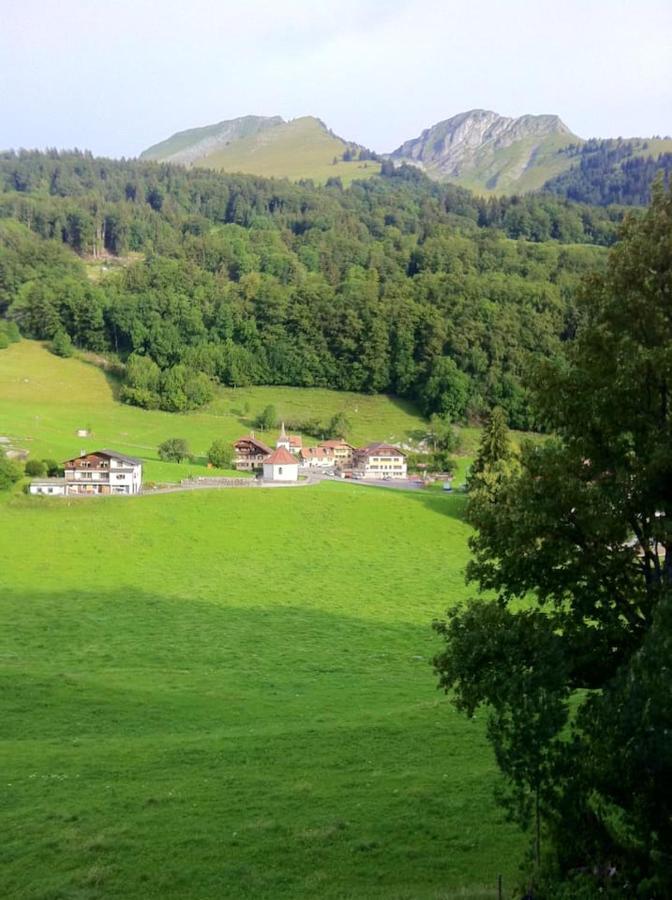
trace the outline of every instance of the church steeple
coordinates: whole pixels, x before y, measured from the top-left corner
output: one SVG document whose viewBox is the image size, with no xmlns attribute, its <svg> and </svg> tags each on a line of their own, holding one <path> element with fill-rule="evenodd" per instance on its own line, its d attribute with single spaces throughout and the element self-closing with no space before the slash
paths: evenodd
<svg viewBox="0 0 672 900">
<path fill-rule="evenodd" d="M 283 448 L 289 451 L 290 447 L 290 441 L 285 429 L 284 420 L 281 424 L 281 428 L 279 436 L 276 442 L 276 448 Z"/>
</svg>

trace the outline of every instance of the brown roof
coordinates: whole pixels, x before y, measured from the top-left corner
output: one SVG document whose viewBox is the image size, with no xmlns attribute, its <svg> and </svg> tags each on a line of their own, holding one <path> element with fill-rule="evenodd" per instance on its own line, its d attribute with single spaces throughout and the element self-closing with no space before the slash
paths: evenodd
<svg viewBox="0 0 672 900">
<path fill-rule="evenodd" d="M 386 453 L 393 455 L 406 456 L 405 452 L 396 446 L 383 442 L 375 442 L 357 450 L 358 453 L 370 456 L 373 455 L 378 455 Z"/>
<path fill-rule="evenodd" d="M 301 436 L 297 435 L 289 435 L 289 442 L 291 446 L 300 447 L 302 446 L 302 440 Z"/>
<path fill-rule="evenodd" d="M 350 444 L 345 441 L 337 440 L 327 440 L 319 443 L 319 447 L 331 449 L 340 448 L 344 448 L 354 449 Z"/>
<path fill-rule="evenodd" d="M 266 454 L 270 454 L 271 450 L 268 446 L 254 437 L 250 435 L 245 436 L 240 438 L 234 443 L 234 447 L 237 447 L 239 443 L 246 442 L 250 443 L 260 450 L 260 452 Z"/>
<path fill-rule="evenodd" d="M 270 464 L 275 465 L 292 464 L 296 464 L 296 460 L 285 448 L 281 447 L 273 452 L 268 458 L 264 460 L 264 465 Z"/>
<path fill-rule="evenodd" d="M 125 455 L 109 449 L 104 449 L 100 450 L 94 451 L 63 461 L 63 465 L 65 466 L 69 463 L 73 463 L 80 459 L 84 459 L 90 457 L 103 457 L 120 461 L 132 466 L 141 465 L 142 461 L 138 458 Z"/>
</svg>

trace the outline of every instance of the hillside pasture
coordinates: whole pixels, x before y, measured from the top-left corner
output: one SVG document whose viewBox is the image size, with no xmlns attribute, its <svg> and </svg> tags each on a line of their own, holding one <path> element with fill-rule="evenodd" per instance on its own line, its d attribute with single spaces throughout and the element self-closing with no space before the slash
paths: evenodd
<svg viewBox="0 0 672 900">
<path fill-rule="evenodd" d="M 523 841 L 494 804 L 495 767 L 480 718 L 472 722 L 457 714 L 437 689 L 430 661 L 439 644 L 429 623 L 463 595 L 467 536 L 461 496 L 402 493 L 331 483 L 298 491 L 232 490 L 85 501 L 14 497 L 0 507 L 0 716 L 3 721 L 0 894 L 25 900 L 125 898 L 385 898 L 495 898 L 498 873 L 511 889 Z"/>
</svg>

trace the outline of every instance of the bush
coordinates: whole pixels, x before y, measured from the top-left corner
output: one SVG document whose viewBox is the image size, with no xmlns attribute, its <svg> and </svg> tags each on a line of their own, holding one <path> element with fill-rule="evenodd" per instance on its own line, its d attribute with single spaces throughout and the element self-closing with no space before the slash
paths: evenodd
<svg viewBox="0 0 672 900">
<path fill-rule="evenodd" d="M 75 351 L 69 335 L 64 330 L 59 328 L 55 333 L 50 346 L 51 351 L 56 355 L 65 358 L 71 357 Z"/>
<path fill-rule="evenodd" d="M 63 475 L 63 469 L 61 465 L 55 460 L 51 459 L 44 459 L 43 462 L 45 466 L 48 477 L 58 477 Z"/>
<path fill-rule="evenodd" d="M 32 477 L 42 477 L 46 475 L 47 471 L 47 467 L 44 460 L 33 459 L 35 460 L 29 460 L 25 465 L 25 475 Z"/>
<path fill-rule="evenodd" d="M 221 440 L 215 440 L 209 448 L 207 456 L 208 461 L 213 467 L 226 469 L 232 468 L 234 457 L 233 445 Z"/>
<path fill-rule="evenodd" d="M 0 350 L 5 349 L 9 346 L 10 342 L 9 338 L 4 331 L 0 330 Z"/>
<path fill-rule="evenodd" d="M 158 448 L 158 455 L 162 461 L 179 462 L 190 457 L 190 452 L 188 444 L 185 439 L 177 438 L 174 438 L 165 440 Z"/>
<path fill-rule="evenodd" d="M 9 459 L 5 455 L 0 455 L 0 490 L 9 490 L 22 476 L 22 470 L 19 464 Z"/>
<path fill-rule="evenodd" d="M 276 427 L 278 423 L 276 410 L 273 405 L 267 405 L 264 409 L 255 419 L 253 423 L 254 427 L 263 431 L 267 431 Z"/>
</svg>

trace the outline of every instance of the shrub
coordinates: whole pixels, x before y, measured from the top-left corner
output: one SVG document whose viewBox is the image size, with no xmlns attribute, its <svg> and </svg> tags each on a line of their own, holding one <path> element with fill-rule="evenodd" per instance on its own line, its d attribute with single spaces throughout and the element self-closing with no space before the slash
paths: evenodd
<svg viewBox="0 0 672 900">
<path fill-rule="evenodd" d="M 208 462 L 212 465 L 218 468 L 231 468 L 233 464 L 234 452 L 232 445 L 222 440 L 215 440 L 209 448 L 207 456 Z"/>
<path fill-rule="evenodd" d="M 22 476 L 22 470 L 19 464 L 9 459 L 5 455 L 0 455 L 0 490 L 9 490 Z"/>
<path fill-rule="evenodd" d="M 25 475 L 33 477 L 43 477 L 47 472 L 47 466 L 44 460 L 33 459 L 25 463 Z"/>
<path fill-rule="evenodd" d="M 71 357 L 75 351 L 69 335 L 64 330 L 59 328 L 55 333 L 50 346 L 51 351 L 56 355 L 64 358 Z"/>
<path fill-rule="evenodd" d="M 171 438 L 161 443 L 158 448 L 158 455 L 162 461 L 179 462 L 190 457 L 190 452 L 188 444 L 185 439 L 177 438 Z"/>
</svg>

